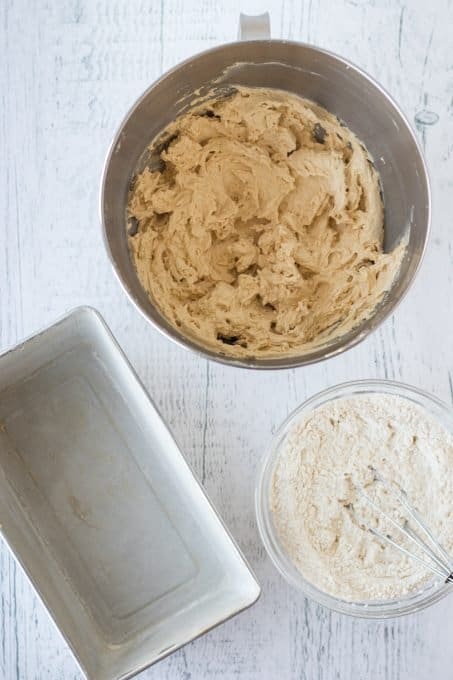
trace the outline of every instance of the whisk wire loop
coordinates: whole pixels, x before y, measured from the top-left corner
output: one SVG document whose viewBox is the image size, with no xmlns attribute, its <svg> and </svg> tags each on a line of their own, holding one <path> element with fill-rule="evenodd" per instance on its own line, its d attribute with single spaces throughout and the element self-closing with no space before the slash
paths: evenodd
<svg viewBox="0 0 453 680">
<path fill-rule="evenodd" d="M 381 482 L 386 490 L 394 496 L 405 510 L 411 519 L 428 541 L 423 538 L 420 533 L 411 528 L 407 519 L 401 524 L 379 506 L 366 492 L 362 486 L 354 485 L 356 492 L 376 513 L 382 517 L 421 550 L 428 561 L 416 553 L 397 542 L 390 534 L 385 534 L 362 520 L 360 523 L 378 539 L 389 544 L 444 579 L 446 583 L 453 583 L 453 560 L 436 538 L 416 509 L 408 502 L 406 493 L 402 490 L 396 490 L 376 469 L 369 467 L 373 473 L 373 482 Z M 349 508 L 358 522 L 359 521 L 354 507 L 350 504 Z"/>
</svg>

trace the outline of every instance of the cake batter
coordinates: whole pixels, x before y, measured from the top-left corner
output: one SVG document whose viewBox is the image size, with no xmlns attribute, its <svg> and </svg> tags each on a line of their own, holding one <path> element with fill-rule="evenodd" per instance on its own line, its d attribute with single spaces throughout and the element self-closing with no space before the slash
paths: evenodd
<svg viewBox="0 0 453 680">
<path fill-rule="evenodd" d="M 175 120 L 166 131 L 167 142 L 160 154 L 161 167 L 153 170 L 146 168 L 134 180 L 128 204 L 130 250 L 142 285 L 164 316 L 185 335 L 216 352 L 238 357 L 271 357 L 301 354 L 332 338 L 344 334 L 369 316 L 391 286 L 405 252 L 402 244 L 390 253 L 383 253 L 384 220 L 378 175 L 365 149 L 356 136 L 334 116 L 308 100 L 274 90 L 240 88 L 230 97 L 206 102 Z"/>
</svg>

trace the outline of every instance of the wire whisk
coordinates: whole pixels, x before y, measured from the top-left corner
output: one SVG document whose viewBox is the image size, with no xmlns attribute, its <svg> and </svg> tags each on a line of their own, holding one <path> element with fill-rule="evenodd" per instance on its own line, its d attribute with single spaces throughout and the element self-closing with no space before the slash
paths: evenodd
<svg viewBox="0 0 453 680">
<path fill-rule="evenodd" d="M 395 520 L 390 514 L 386 512 L 368 495 L 363 487 L 353 484 L 355 491 L 378 515 L 384 518 L 413 544 L 417 546 L 423 553 L 423 557 L 397 542 L 391 535 L 380 531 L 359 517 L 352 503 L 348 504 L 346 507 L 359 525 L 366 529 L 380 540 L 391 545 L 398 550 L 415 561 L 423 565 L 432 572 L 443 578 L 445 583 L 453 583 L 453 560 L 435 537 L 419 513 L 408 500 L 406 492 L 400 488 L 396 489 L 374 468 L 370 466 L 373 477 L 373 482 L 379 482 L 395 498 L 410 518 L 418 530 L 414 530 L 409 524 L 409 520 L 405 519 L 402 525 Z"/>
</svg>

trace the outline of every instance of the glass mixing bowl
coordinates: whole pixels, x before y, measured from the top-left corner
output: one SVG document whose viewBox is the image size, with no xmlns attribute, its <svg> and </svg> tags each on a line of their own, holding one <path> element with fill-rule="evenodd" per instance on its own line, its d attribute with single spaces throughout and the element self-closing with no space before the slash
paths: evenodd
<svg viewBox="0 0 453 680">
<path fill-rule="evenodd" d="M 453 410 L 433 396 L 416 388 L 396 382 L 380 380 L 364 380 L 340 384 L 323 391 L 308 399 L 292 413 L 278 430 L 269 449 L 260 466 L 257 482 L 255 499 L 258 528 L 265 548 L 273 563 L 288 582 L 304 594 L 321 604 L 335 611 L 359 617 L 383 619 L 416 612 L 438 601 L 453 590 L 451 584 L 445 585 L 440 578 L 430 579 L 418 590 L 395 599 L 389 600 L 351 602 L 333 596 L 317 588 L 305 578 L 292 562 L 279 541 L 274 525 L 269 500 L 272 477 L 281 447 L 292 428 L 299 420 L 322 405 L 342 398 L 374 393 L 394 395 L 408 399 L 421 407 L 453 434 Z"/>
</svg>

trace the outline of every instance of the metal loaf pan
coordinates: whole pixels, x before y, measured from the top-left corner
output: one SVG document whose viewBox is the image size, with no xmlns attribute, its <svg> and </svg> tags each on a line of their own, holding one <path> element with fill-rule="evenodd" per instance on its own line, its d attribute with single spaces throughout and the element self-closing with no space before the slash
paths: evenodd
<svg viewBox="0 0 453 680">
<path fill-rule="evenodd" d="M 233 541 L 190 470 L 172 436 L 100 316 L 93 309 L 79 308 L 51 327 L 0 357 L 0 524 L 5 540 L 26 572 L 72 650 L 85 676 L 93 680 L 116 680 L 128 678 L 251 604 L 259 597 L 260 588 Z"/>
</svg>

